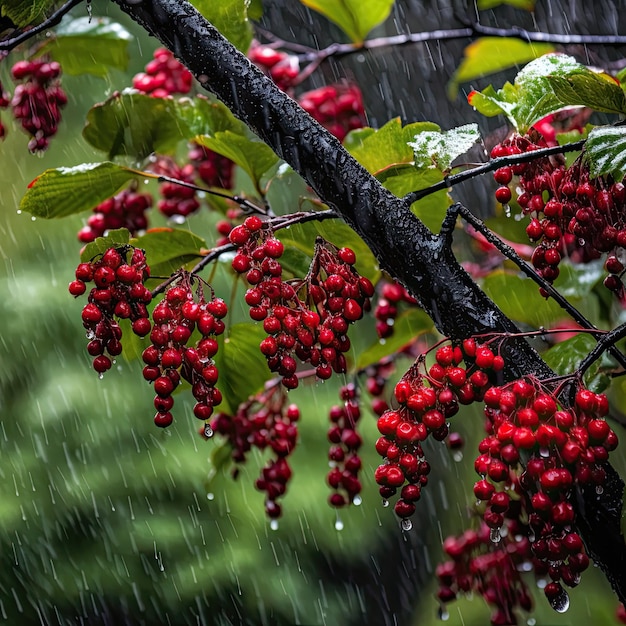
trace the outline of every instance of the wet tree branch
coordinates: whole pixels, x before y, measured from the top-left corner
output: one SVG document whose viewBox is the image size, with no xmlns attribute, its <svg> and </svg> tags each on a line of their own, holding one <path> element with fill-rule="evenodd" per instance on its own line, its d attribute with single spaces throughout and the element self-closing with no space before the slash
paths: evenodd
<svg viewBox="0 0 626 626">
<path fill-rule="evenodd" d="M 410 210 L 410 202 L 392 195 L 348 153 L 335 138 L 318 124 L 256 68 L 185 0 L 114 0 L 122 9 L 173 52 L 194 74 L 203 87 L 211 91 L 283 159 L 293 167 L 328 205 L 342 217 L 366 242 L 384 269 L 399 280 L 416 296 L 442 333 L 457 339 L 488 332 L 517 332 L 517 328 L 478 287 L 456 260 L 446 239 L 430 232 Z M 584 535 L 590 554 L 603 569 L 621 600 L 626 600 L 626 549 L 619 529 L 623 484 L 618 476 L 612 487 L 601 494 L 585 493 L 579 508 L 589 519 L 583 519 L 592 529 Z M 542 379 L 554 374 L 525 339 L 511 337 L 503 346 L 502 353 L 507 363 L 506 376 L 510 379 L 530 372 Z M 599 511 L 604 513 L 602 530 L 594 530 Z M 617 539 L 609 545 L 601 540 L 611 534 Z"/>
</svg>

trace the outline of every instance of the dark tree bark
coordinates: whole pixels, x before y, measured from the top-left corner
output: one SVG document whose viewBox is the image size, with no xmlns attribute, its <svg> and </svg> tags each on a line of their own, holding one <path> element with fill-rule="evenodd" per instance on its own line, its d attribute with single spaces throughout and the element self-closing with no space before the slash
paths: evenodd
<svg viewBox="0 0 626 626">
<path fill-rule="evenodd" d="M 114 0 L 130 16 L 171 50 L 191 71 L 205 88 L 215 94 L 239 118 L 300 174 L 326 204 L 336 210 L 370 247 L 383 269 L 400 281 L 415 295 L 443 334 L 455 339 L 491 332 L 516 332 L 517 328 L 480 289 L 459 264 L 452 253 L 449 238 L 431 233 L 411 211 L 408 203 L 390 193 L 351 156 L 344 149 L 339 142 L 278 88 L 229 43 L 186 0 Z M 626 601 L 626 548 L 620 529 L 623 483 L 611 467 L 609 484 L 602 494 L 589 490 L 580 491 L 577 506 L 581 529 L 589 553 L 604 571 L 621 601 Z M 506 361 L 505 379 L 510 380 L 526 374 L 546 378 L 554 374 L 526 340 L 512 337 L 503 344 L 502 351 Z"/>
</svg>

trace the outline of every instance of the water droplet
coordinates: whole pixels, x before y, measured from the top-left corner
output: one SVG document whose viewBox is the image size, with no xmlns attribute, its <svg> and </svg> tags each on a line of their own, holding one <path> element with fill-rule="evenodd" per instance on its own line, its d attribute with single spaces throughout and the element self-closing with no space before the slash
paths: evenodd
<svg viewBox="0 0 626 626">
<path fill-rule="evenodd" d="M 455 450 L 452 455 L 453 460 L 456 462 L 461 462 L 463 458 L 463 454 L 462 451 L 458 450 Z"/>
<path fill-rule="evenodd" d="M 22 210 L 20 209 L 19 209 L 16 211 L 18 215 L 21 215 L 22 214 Z"/>
<path fill-rule="evenodd" d="M 186 223 L 186 217 L 181 215 L 172 215 L 170 219 L 174 224 L 181 225 Z"/>
<path fill-rule="evenodd" d="M 547 584 L 547 580 L 542 578 L 538 578 L 536 582 L 538 588 L 540 589 L 544 589 Z"/>
<path fill-rule="evenodd" d="M 444 606 L 440 606 L 437 611 L 437 618 L 443 621 L 447 621 L 449 619 L 450 615 L 446 608 Z"/>
<path fill-rule="evenodd" d="M 207 438 L 211 438 L 214 434 L 214 432 L 210 424 L 206 423 L 204 427 L 204 436 Z"/>
<path fill-rule="evenodd" d="M 279 524 L 278 520 L 274 519 L 272 519 L 270 523 L 270 528 L 274 531 L 278 530 L 279 526 Z"/>
<path fill-rule="evenodd" d="M 498 543 L 501 541 L 502 537 L 500 530 L 500 528 L 492 528 L 490 531 L 490 540 L 494 543 Z"/>
<path fill-rule="evenodd" d="M 602 495 L 604 492 L 604 490 L 602 486 L 601 485 L 597 485 L 595 489 L 597 495 Z"/>
<path fill-rule="evenodd" d="M 383 499 L 382 502 L 382 506 L 386 508 L 389 506 L 389 501 L 387 499 Z"/>
<path fill-rule="evenodd" d="M 503 206 L 505 217 L 510 218 L 511 216 L 511 209 L 510 205 L 507 204 Z"/>
<path fill-rule="evenodd" d="M 560 593 L 554 597 L 549 599 L 549 602 L 552 608 L 557 612 L 562 613 L 566 612 L 569 608 L 570 601 L 568 593 L 565 589 L 561 589 Z"/>
<path fill-rule="evenodd" d="M 105 377 L 104 376 L 103 373 L 99 373 L 98 375 L 98 379 L 101 380 Z"/>
<path fill-rule="evenodd" d="M 335 528 L 338 532 L 339 531 L 343 530 L 344 526 L 344 524 L 340 517 L 338 516 L 335 523 Z"/>
<path fill-rule="evenodd" d="M 215 496 L 213 493 L 209 492 L 208 494 L 207 492 L 207 499 L 210 501 L 214 500 Z"/>
<path fill-rule="evenodd" d="M 549 448 L 545 447 L 540 447 L 539 452 L 540 456 L 544 458 L 548 458 L 550 456 L 550 452 Z"/>
<path fill-rule="evenodd" d="M 535 626 L 536 624 L 536 620 L 533 618 L 529 618 L 527 621 L 527 625 L 530 626 Z"/>
<path fill-rule="evenodd" d="M 410 519 L 403 519 L 401 522 L 401 526 L 402 530 L 406 531 L 410 531 L 413 527 L 413 525 Z"/>
<path fill-rule="evenodd" d="M 34 216 L 32 216 L 31 219 L 31 221 L 34 221 L 32 222 L 36 221 L 37 218 Z"/>
<path fill-rule="evenodd" d="M 362 504 L 362 500 L 361 496 L 357 494 L 358 495 L 355 495 L 352 501 L 353 505 L 358 506 Z"/>
<path fill-rule="evenodd" d="M 92 330 L 88 330 L 86 333 L 86 338 L 91 341 L 92 340 L 95 338 L 95 332 Z"/>
</svg>

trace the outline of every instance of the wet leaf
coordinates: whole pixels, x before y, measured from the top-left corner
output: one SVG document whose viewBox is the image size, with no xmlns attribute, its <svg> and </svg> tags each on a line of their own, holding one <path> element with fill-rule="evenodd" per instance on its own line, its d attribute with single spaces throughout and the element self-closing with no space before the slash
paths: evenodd
<svg viewBox="0 0 626 626">
<path fill-rule="evenodd" d="M 626 174 L 626 127 L 600 126 L 590 131 L 586 144 L 585 157 L 589 165 L 590 172 L 593 177 L 605 175 L 611 175 L 617 180 L 622 180 Z"/>
<path fill-rule="evenodd" d="M 46 14 L 50 12 L 56 3 L 55 0 L 4 0 L 0 5 L 0 15 L 9 17 L 17 27 L 24 27 L 42 21 Z"/>
<path fill-rule="evenodd" d="M 576 336 L 563 341 L 553 346 L 542 355 L 547 364 L 555 371 L 557 375 L 565 375 L 573 373 L 577 368 L 583 358 L 587 356 L 596 343 L 595 339 L 590 335 L 585 333 L 581 333 Z M 596 371 L 600 364 L 596 361 L 595 367 Z"/>
<path fill-rule="evenodd" d="M 408 144 L 414 152 L 415 167 L 419 169 L 433 167 L 443 172 L 448 172 L 454 160 L 468 151 L 474 144 L 480 140 L 480 134 L 477 124 L 468 124 L 445 131 L 425 131 L 416 135 L 413 141 Z"/>
<path fill-rule="evenodd" d="M 219 30 L 221 34 L 242 52 L 246 53 L 252 39 L 252 28 L 248 18 L 248 12 L 249 0 L 222 0 L 218 2 L 210 0 L 191 0 L 191 2 L 200 13 Z"/>
<path fill-rule="evenodd" d="M 147 262 L 151 269 L 152 276 L 168 276 L 182 266 L 192 262 L 196 262 L 202 257 L 202 253 L 206 248 L 206 241 L 188 230 L 172 228 L 154 228 L 149 230 L 143 235 L 133 240 L 132 244 L 145 250 Z"/>
<path fill-rule="evenodd" d="M 545 43 L 530 43 L 512 38 L 490 37 L 483 37 L 465 47 L 463 60 L 448 84 L 448 94 L 451 100 L 457 97 L 459 83 L 468 82 L 479 77 L 498 72 L 516 65 L 526 63 L 542 55 L 554 51 L 554 45 Z"/>
<path fill-rule="evenodd" d="M 83 135 L 84 139 L 95 148 L 107 153 L 109 159 L 122 155 L 127 155 L 141 161 L 155 151 L 161 154 L 170 154 L 174 152 L 179 141 L 186 139 L 190 136 L 189 128 L 177 117 L 177 108 L 173 100 L 168 98 L 155 98 L 129 90 L 110 96 L 106 102 L 95 105 L 88 113 Z"/>
<path fill-rule="evenodd" d="M 395 0 L 299 0 L 305 5 L 319 12 L 340 27 L 354 43 L 362 43 L 369 32 L 376 26 L 387 20 Z"/>
<path fill-rule="evenodd" d="M 109 231 L 106 236 L 97 238 L 92 242 L 86 245 L 81 252 L 81 262 L 88 262 L 100 255 L 110 248 L 128 244 L 130 240 L 130 234 L 128 230 L 124 228 Z"/>
<path fill-rule="evenodd" d="M 356 366 L 359 370 L 378 362 L 383 358 L 396 352 L 414 340 L 419 336 L 434 330 L 434 325 L 431 318 L 423 311 L 417 308 L 413 308 L 406 311 L 397 317 L 394 324 L 394 334 L 383 342 L 379 340 L 359 355 Z"/>
<path fill-rule="evenodd" d="M 84 16 L 61 24 L 55 31 L 55 37 L 50 39 L 39 51 L 40 54 L 48 54 L 61 64 L 64 74 L 77 75 L 86 73 L 102 77 L 107 76 L 111 68 L 122 70 L 126 70 L 129 58 L 128 45 L 133 36 L 121 25 L 106 17 L 92 18 Z"/>
<path fill-rule="evenodd" d="M 264 384 L 272 375 L 267 366 L 266 360 L 259 349 L 259 344 L 267 335 L 260 324 L 250 323 L 240 323 L 233 326 L 229 329 L 227 339 L 222 341 L 215 359 L 219 372 L 219 379 L 217 385 L 224 397 L 224 406 L 220 405 L 216 410 L 235 412 L 240 403 L 244 402 L 251 396 L 262 390 Z"/>
<path fill-rule="evenodd" d="M 57 218 L 75 214 L 91 209 L 114 195 L 131 180 L 139 176 L 140 172 L 108 162 L 84 164 L 75 167 L 51 169 L 47 170 L 31 182 L 27 191 L 20 202 L 20 209 L 42 218 Z"/>
<path fill-rule="evenodd" d="M 602 112 L 616 114 L 622 114 L 626 112 L 626 97 L 622 88 L 616 79 L 605 73 L 592 71 L 584 67 L 578 71 L 564 77 L 558 76 L 548 76 L 547 78 L 556 96 L 564 105 L 583 106 Z"/>
</svg>

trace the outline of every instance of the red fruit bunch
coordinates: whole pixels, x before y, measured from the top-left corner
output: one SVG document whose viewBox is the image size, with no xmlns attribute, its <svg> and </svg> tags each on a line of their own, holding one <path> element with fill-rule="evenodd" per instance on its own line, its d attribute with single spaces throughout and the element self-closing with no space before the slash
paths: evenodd
<svg viewBox="0 0 626 626">
<path fill-rule="evenodd" d="M 400 496 L 395 505 L 395 512 L 403 521 L 403 527 L 410 528 L 409 518 L 416 510 L 415 502 L 421 498 L 421 488 L 427 484 L 430 467 L 424 456 L 421 444 L 430 434 L 438 441 L 445 440 L 450 430 L 446 420 L 458 412 L 460 404 L 469 404 L 474 401 L 481 401 L 486 391 L 491 385 L 491 377 L 504 367 L 504 360 L 485 345 L 477 345 L 473 339 L 468 339 L 460 346 L 445 345 L 436 350 L 435 361 L 426 372 L 422 355 L 396 385 L 394 392 L 397 408 L 387 410 L 379 418 L 377 424 L 381 436 L 376 443 L 376 450 L 385 460 L 375 471 L 375 479 L 380 487 L 379 492 L 385 501 L 400 491 Z M 463 363 L 466 359 L 471 365 L 463 367 Z"/>
<path fill-rule="evenodd" d="M 153 54 L 153 59 L 145 66 L 145 72 L 138 73 L 133 79 L 133 87 L 142 93 L 161 98 L 170 96 L 174 94 L 186 94 L 190 92 L 193 80 L 192 74 L 178 61 L 174 57 L 173 53 L 164 48 L 157 48 Z"/>
<path fill-rule="evenodd" d="M 496 198 L 504 204 L 511 199 L 510 184 L 514 175 L 518 175 L 520 192 L 516 201 L 531 218 L 526 230 L 531 241 L 538 242 L 531 260 L 537 272 L 551 283 L 559 276 L 559 263 L 566 253 L 574 262 L 583 263 L 607 254 L 605 266 L 609 274 L 604 283 L 607 288 L 618 294 L 623 294 L 622 276 L 624 271 L 626 240 L 626 188 L 623 183 L 608 177 L 592 178 L 586 161 L 581 156 L 567 169 L 562 156 L 540 157 L 532 162 L 499 168 L 494 173 L 495 180 L 503 186 L 496 190 Z M 530 152 L 547 146 L 538 132 L 532 131 L 528 136 L 515 135 L 494 147 L 490 156 L 497 157 Z"/>
<path fill-rule="evenodd" d="M 151 345 L 144 350 L 142 356 L 144 362 L 143 377 L 154 384 L 155 396 L 154 405 L 157 410 L 154 420 L 158 427 L 168 427 L 173 421 L 171 410 L 174 403 L 172 395 L 182 378 L 190 383 L 196 403 L 193 410 L 195 417 L 206 422 L 213 414 L 213 407 L 220 404 L 222 396 L 216 385 L 218 378 L 218 370 L 213 359 L 218 350 L 217 337 L 224 332 L 225 326 L 223 319 L 227 313 L 227 306 L 222 299 L 216 298 L 210 286 L 211 296 L 207 301 L 204 292 L 203 281 L 183 270 L 179 277 L 170 285 L 163 298 L 154 309 L 152 316 L 154 325 L 150 334 Z M 200 336 L 193 346 L 187 346 L 195 329 Z"/>
<path fill-rule="evenodd" d="M 190 163 L 195 167 L 198 177 L 209 187 L 216 187 L 224 189 L 233 189 L 234 162 L 229 159 L 193 141 L 190 145 L 188 156 Z"/>
<path fill-rule="evenodd" d="M 351 347 L 346 332 L 350 324 L 361 318 L 374 289 L 370 281 L 358 274 L 353 266 L 356 260 L 354 252 L 347 248 L 339 249 L 318 237 L 309 274 L 305 279 L 285 282 L 282 277 L 282 266 L 278 260 L 283 252 L 283 245 L 258 216 L 250 216 L 240 225 L 231 230 L 228 240 L 239 248 L 232 265 L 236 272 L 245 273 L 247 280 L 252 286 L 245 294 L 246 303 L 250 306 L 250 317 L 256 321 L 261 321 L 268 336 L 260 345 L 261 352 L 266 356 L 270 370 L 280 375 L 284 386 L 291 389 L 298 386 L 296 357 L 303 362 L 311 362 L 319 378 L 328 379 L 333 372 L 342 373 L 346 371 L 345 352 Z"/>
<path fill-rule="evenodd" d="M 69 284 L 69 291 L 75 298 L 85 293 L 87 283 L 95 283 L 88 296 L 88 304 L 83 308 L 82 315 L 83 324 L 87 331 L 88 344 L 87 349 L 90 355 L 94 357 L 93 366 L 96 371 L 101 374 L 111 368 L 112 360 L 122 352 L 122 331 L 115 318 L 128 319 L 132 322 L 132 331 L 142 338 L 149 333 L 151 326 L 146 306 L 152 299 L 151 293 L 143 284 L 150 274 L 143 251 L 131 246 L 122 246 L 117 248 L 109 248 L 95 260 L 79 264 L 75 272 L 76 279 Z"/>
<path fill-rule="evenodd" d="M 580 386 L 571 409 L 560 408 L 554 396 L 535 379 L 521 379 L 500 387 L 492 387 L 484 393 L 487 437 L 480 443 L 475 468 L 481 478 L 473 487 L 485 524 L 494 531 L 495 540 L 499 540 L 507 516 L 528 527 L 535 572 L 552 580 L 543 590 L 556 611 L 569 600 L 561 582 L 572 588 L 579 583 L 581 573 L 588 567 L 589 561 L 579 535 L 571 530 L 577 521 L 572 503 L 575 488 L 603 490 L 606 479 L 605 466 L 609 453 L 617 447 L 617 436 L 604 419 L 609 409 L 606 396 L 594 393 Z"/>
<path fill-rule="evenodd" d="M 200 203 L 197 197 L 197 192 L 194 188 L 168 181 L 163 183 L 159 187 L 161 198 L 157 203 L 157 207 L 162 214 L 169 218 L 175 217 L 185 218 L 194 213 L 200 208 Z M 196 171 L 194 165 L 190 163 L 180 166 L 170 159 L 165 157 L 159 157 L 151 169 L 157 174 L 195 185 Z"/>
<path fill-rule="evenodd" d="M 274 520 L 282 515 L 282 508 L 277 499 L 285 494 L 289 480 L 292 474 L 287 458 L 295 449 L 298 434 L 297 423 L 301 413 L 295 404 L 288 404 L 285 392 L 278 384 L 240 405 L 234 417 L 223 413 L 216 414 L 211 424 L 214 431 L 224 436 L 231 446 L 233 460 L 238 464 L 245 462 L 247 454 L 253 447 L 263 451 L 269 449 L 273 456 L 261 471 L 261 475 L 256 481 L 255 486 L 261 491 L 266 492 L 265 509 L 267 516 Z M 238 475 L 239 469 L 235 468 L 234 474 Z"/>
<path fill-rule="evenodd" d="M 302 108 L 306 111 L 324 127 L 342 142 L 349 131 L 366 126 L 367 122 L 361 91 L 358 86 L 352 84 L 340 83 L 319 88 L 300 95 L 298 101 Z"/>
<path fill-rule="evenodd" d="M 45 151 L 49 145 L 49 138 L 56 134 L 61 117 L 61 109 L 67 102 L 67 97 L 60 85 L 61 67 L 59 63 L 43 59 L 27 61 L 18 61 L 12 68 L 11 73 L 14 81 L 24 81 L 17 85 L 10 103 L 15 119 L 20 122 L 22 127 L 31 137 L 28 146 L 29 150 L 34 153 Z"/>
<path fill-rule="evenodd" d="M 328 456 L 331 465 L 331 469 L 327 476 L 328 483 L 333 490 L 328 502 L 333 506 L 339 508 L 354 502 L 361 491 L 362 487 L 359 476 L 362 465 L 358 452 L 362 444 L 362 439 L 357 430 L 357 423 L 361 415 L 357 391 L 354 384 L 343 385 L 340 391 L 340 398 L 344 404 L 331 407 L 329 415 L 331 424 L 327 436 L 331 445 Z"/>
<path fill-rule="evenodd" d="M 411 306 L 415 305 L 417 302 L 399 282 L 385 282 L 382 287 L 374 312 L 376 320 L 376 329 L 378 336 L 382 339 L 389 338 L 393 333 L 395 321 L 399 311 L 400 304 L 404 302 Z"/>
<path fill-rule="evenodd" d="M 78 233 L 78 239 L 83 243 L 90 243 L 98 237 L 104 236 L 108 230 L 127 228 L 132 236 L 136 235 L 140 231 L 146 229 L 148 225 L 146 210 L 152 206 L 152 196 L 148 194 L 137 193 L 135 185 L 106 200 L 93 208 L 93 214 L 88 218 L 87 223 Z"/>
<path fill-rule="evenodd" d="M 297 57 L 275 49 L 270 46 L 261 44 L 256 40 L 251 43 L 248 53 L 248 59 L 253 63 L 274 81 L 278 87 L 284 91 L 289 92 L 293 87 L 300 72 L 299 62 Z"/>
</svg>

